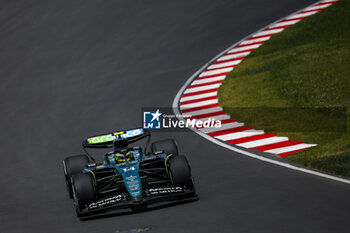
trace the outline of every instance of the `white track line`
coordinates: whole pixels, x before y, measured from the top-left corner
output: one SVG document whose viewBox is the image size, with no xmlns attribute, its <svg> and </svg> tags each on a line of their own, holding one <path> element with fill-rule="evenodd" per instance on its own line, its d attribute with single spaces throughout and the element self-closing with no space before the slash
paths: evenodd
<svg viewBox="0 0 350 233">
<path fill-rule="evenodd" d="M 234 133 L 213 137 L 204 133 L 197 129 L 191 128 L 194 132 L 212 142 L 220 146 L 243 155 L 283 167 L 293 170 L 306 173 L 333 180 L 345 183 L 350 185 L 350 180 L 330 175 L 324 173 L 293 165 L 286 162 L 283 162 L 265 157 L 237 148 L 231 145 L 221 141 L 217 138 L 228 140 L 227 136 L 234 138 Z M 207 63 L 200 69 L 191 76 L 181 88 L 177 94 L 174 99 L 173 104 L 174 113 L 181 119 L 183 119 L 179 110 L 179 101 L 182 95 L 186 89 L 196 77 L 201 74 L 203 70 L 211 64 L 225 55 L 228 51 L 232 51 L 234 47 L 241 43 L 248 38 L 259 35 L 259 33 L 266 32 L 266 28 L 274 25 L 283 20 L 283 18 L 273 23 L 262 29 L 258 32 L 250 35 L 238 42 L 233 45 L 215 57 Z M 284 147 L 284 151 L 297 148 L 295 146 L 305 146 L 309 147 L 311 146 L 315 146 L 315 144 L 297 144 L 299 145 Z M 222 108 L 218 107 L 217 108 L 213 108 L 203 109 L 209 113 L 217 111 L 222 111 Z M 257 130 L 246 130 L 235 134 L 240 134 L 248 131 L 252 132 L 250 133 L 259 132 Z M 318 4 L 332 1 L 322 1 L 314 4 L 308 7 L 313 7 Z M 280 153 L 284 153 L 285 152 L 280 152 L 282 148 L 278 148 Z M 194 112 L 199 112 L 203 110 L 193 111 Z M 275 149 L 267 151 L 272 151 L 276 152 Z M 261 134 L 265 132 L 260 131 Z M 297 13 L 293 14 L 297 16 Z"/>
</svg>

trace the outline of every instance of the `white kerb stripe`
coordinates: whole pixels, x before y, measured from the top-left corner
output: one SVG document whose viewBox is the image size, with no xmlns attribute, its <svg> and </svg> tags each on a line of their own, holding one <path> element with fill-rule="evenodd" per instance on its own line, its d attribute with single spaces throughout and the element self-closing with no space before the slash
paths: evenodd
<svg viewBox="0 0 350 233">
<path fill-rule="evenodd" d="M 331 5 L 334 0 L 323 0 L 325 1 L 318 2 L 315 4 L 326 3 L 331 3 Z M 337 1 L 339 0 L 335 0 Z"/>
<path fill-rule="evenodd" d="M 274 29 L 268 30 L 264 30 L 258 33 L 253 35 L 253 37 L 264 36 L 264 35 L 275 34 L 280 32 L 284 30 L 283 28 L 279 29 Z"/>
<path fill-rule="evenodd" d="M 203 118 L 198 118 L 194 117 L 194 118 L 199 119 L 203 121 L 210 119 L 216 120 L 220 121 L 218 120 L 223 120 L 230 119 L 230 116 L 226 114 L 222 114 L 222 115 L 215 116 Z"/>
<path fill-rule="evenodd" d="M 309 148 L 318 145 L 316 144 L 306 144 L 303 143 L 299 144 L 291 146 L 284 147 L 268 150 L 264 151 L 266 152 L 275 154 L 279 154 L 289 152 L 298 150 L 303 149 Z"/>
<path fill-rule="evenodd" d="M 222 76 L 220 76 L 208 78 L 196 80 L 194 82 L 193 81 L 191 85 L 196 85 L 201 84 L 208 83 L 216 81 L 224 80 L 227 77 L 224 75 Z"/>
<path fill-rule="evenodd" d="M 228 133 L 224 135 L 216 136 L 215 137 L 215 138 L 226 141 L 231 140 L 247 137 L 252 136 L 263 134 L 264 134 L 264 132 L 263 130 L 259 130 L 249 129 L 251 130 L 240 131 L 242 132 Z"/>
<path fill-rule="evenodd" d="M 221 61 L 228 60 L 232 59 L 246 56 L 250 54 L 250 52 L 241 52 L 243 53 L 239 53 L 227 55 L 221 57 L 216 61 Z"/>
<path fill-rule="evenodd" d="M 213 89 L 217 88 L 222 84 L 220 83 L 216 84 L 215 84 L 203 86 L 191 88 L 190 87 L 183 93 L 193 93 L 201 91 Z"/>
<path fill-rule="evenodd" d="M 326 5 L 315 6 L 306 8 L 302 11 L 307 11 L 320 9 L 320 10 L 327 7 L 331 5 L 332 4 L 324 4 Z"/>
<path fill-rule="evenodd" d="M 276 24 L 270 27 L 271 28 L 279 27 L 283 26 L 292 25 L 300 21 L 300 18 L 299 20 L 295 20 L 282 22 Z"/>
<path fill-rule="evenodd" d="M 252 39 L 246 40 L 241 43 L 240 44 L 240 45 L 244 45 L 253 43 L 266 41 L 271 38 L 269 37 L 271 36 L 267 36 L 267 37 L 258 38 L 256 39 Z"/>
<path fill-rule="evenodd" d="M 227 53 L 231 53 L 243 51 L 247 50 L 254 49 L 258 48 L 261 44 L 257 44 L 253 45 L 249 45 L 236 48 L 234 48 Z"/>
<path fill-rule="evenodd" d="M 239 126 L 244 126 L 244 123 L 234 122 L 233 123 L 223 124 L 222 123 L 221 127 L 215 128 L 216 127 L 208 128 L 202 128 L 199 130 L 205 133 L 208 133 L 224 130 L 232 128 L 241 127 Z"/>
<path fill-rule="evenodd" d="M 212 107 L 214 108 L 210 108 L 194 111 L 193 111 L 185 113 L 186 115 L 190 115 L 194 117 L 200 115 L 216 112 L 222 111 L 224 110 L 220 107 Z"/>
<path fill-rule="evenodd" d="M 180 105 L 181 103 L 182 102 L 192 100 L 200 99 L 203 98 L 215 96 L 217 95 L 217 91 L 213 91 L 215 92 L 212 92 L 201 94 L 190 96 L 184 97 L 180 99 Z"/>
<path fill-rule="evenodd" d="M 226 68 L 210 71 L 206 71 L 200 74 L 199 77 L 210 76 L 210 75 L 214 75 L 222 73 L 229 72 L 234 69 L 231 67 L 228 68 Z"/>
<path fill-rule="evenodd" d="M 291 19 L 305 17 L 312 15 L 318 12 L 319 11 L 315 11 L 313 12 L 301 13 L 295 14 L 286 18 L 287 19 Z"/>
<path fill-rule="evenodd" d="M 238 144 L 236 145 L 244 147 L 246 148 L 250 148 L 260 146 L 267 145 L 280 142 L 287 141 L 289 140 L 288 137 L 278 137 L 274 136 L 276 137 L 271 137 L 257 140 L 243 143 Z"/>
<path fill-rule="evenodd" d="M 198 107 L 212 104 L 218 103 L 218 99 L 213 99 L 211 100 L 201 101 L 193 103 L 188 104 L 180 105 L 180 109 L 186 109 Z"/>
<path fill-rule="evenodd" d="M 318 3 L 332 3 L 333 1 L 339 1 L 339 0 L 324 0 L 324 1 L 318 2 Z M 316 3 L 317 4 L 317 3 Z"/>
<path fill-rule="evenodd" d="M 212 65 L 208 67 L 208 69 L 212 69 L 219 68 L 223 67 L 232 66 L 239 64 L 242 60 L 236 60 L 234 61 L 226 62 Z"/>
</svg>

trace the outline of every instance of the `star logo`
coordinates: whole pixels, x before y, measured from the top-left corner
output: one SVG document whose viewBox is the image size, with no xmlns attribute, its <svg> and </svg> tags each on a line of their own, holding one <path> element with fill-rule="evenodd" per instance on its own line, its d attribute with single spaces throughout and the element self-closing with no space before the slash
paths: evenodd
<svg viewBox="0 0 350 233">
<path fill-rule="evenodd" d="M 162 113 L 161 113 L 158 108 L 156 111 L 147 111 L 143 112 L 143 128 L 148 129 L 160 129 L 161 127 L 161 121 Z"/>
<path fill-rule="evenodd" d="M 158 110 L 154 113 L 151 113 L 151 114 L 153 117 L 151 121 L 152 122 L 155 120 L 159 121 L 159 116 L 163 115 L 160 113 L 159 114 L 159 109 L 156 109 Z"/>
</svg>

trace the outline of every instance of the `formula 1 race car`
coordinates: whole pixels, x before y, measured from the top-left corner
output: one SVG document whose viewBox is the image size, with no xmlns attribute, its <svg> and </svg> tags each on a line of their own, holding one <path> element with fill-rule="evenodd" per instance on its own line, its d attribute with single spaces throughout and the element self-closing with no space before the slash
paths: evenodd
<svg viewBox="0 0 350 233">
<path fill-rule="evenodd" d="M 157 202 L 165 201 L 196 200 L 197 196 L 195 192 L 194 184 L 187 158 L 183 155 L 179 155 L 176 142 L 172 139 L 168 139 L 157 141 L 152 143 L 150 152 L 146 151 L 150 142 L 150 132 L 146 131 L 142 128 L 134 129 L 90 137 L 83 141 L 82 145 L 86 154 L 67 157 L 63 161 L 63 166 L 65 179 L 69 195 L 73 200 L 76 211 L 78 217 L 84 217 L 93 214 L 97 214 L 113 208 L 130 208 L 137 211 L 146 209 L 147 205 Z M 113 148 L 113 150 L 103 155 L 103 162 L 96 162 L 92 156 L 87 152 L 86 148 Z M 127 145 L 148 137 L 145 147 L 130 147 Z"/>
</svg>

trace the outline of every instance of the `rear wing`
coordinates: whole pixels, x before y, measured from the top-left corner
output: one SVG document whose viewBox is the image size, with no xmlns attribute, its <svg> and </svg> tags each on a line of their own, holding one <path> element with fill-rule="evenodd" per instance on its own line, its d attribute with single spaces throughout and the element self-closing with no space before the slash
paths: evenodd
<svg viewBox="0 0 350 233">
<path fill-rule="evenodd" d="M 115 132 L 102 135 L 98 135 L 90 137 L 86 139 L 82 142 L 82 146 L 85 148 L 108 148 L 112 147 L 118 143 L 119 142 L 121 142 L 121 144 L 126 143 L 132 143 L 148 136 L 150 136 L 150 132 L 145 130 L 141 128 L 138 128 L 134 129 L 130 129 L 128 130 Z"/>
</svg>

